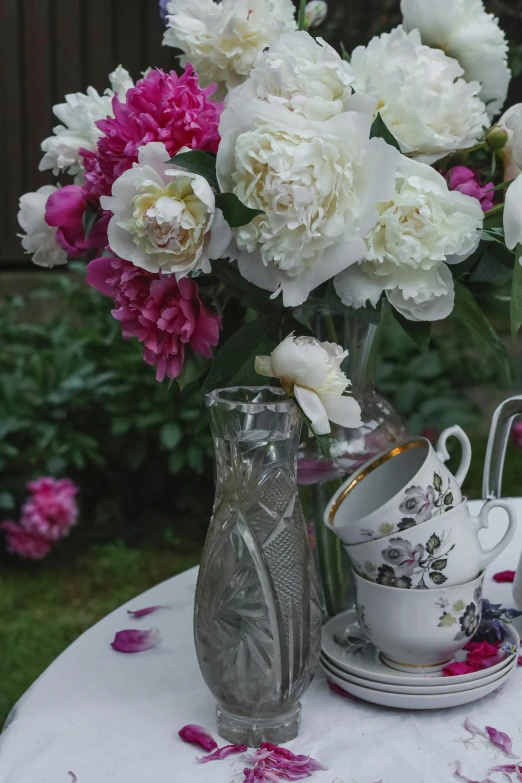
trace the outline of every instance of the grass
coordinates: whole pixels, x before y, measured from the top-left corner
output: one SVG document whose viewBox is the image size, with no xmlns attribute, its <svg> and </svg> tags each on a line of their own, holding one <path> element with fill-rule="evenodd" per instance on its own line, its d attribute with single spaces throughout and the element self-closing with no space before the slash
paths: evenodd
<svg viewBox="0 0 522 783">
<path fill-rule="evenodd" d="M 77 557 L 58 552 L 50 559 L 41 563 L 14 563 L 3 567 L 0 577 L 0 715 L 0 728 L 17 700 L 46 667 L 73 641 L 84 631 L 117 607 L 161 581 L 197 564 L 200 554 L 199 549 L 184 551 L 164 546 L 133 549 L 120 542 L 90 549 Z"/>
</svg>

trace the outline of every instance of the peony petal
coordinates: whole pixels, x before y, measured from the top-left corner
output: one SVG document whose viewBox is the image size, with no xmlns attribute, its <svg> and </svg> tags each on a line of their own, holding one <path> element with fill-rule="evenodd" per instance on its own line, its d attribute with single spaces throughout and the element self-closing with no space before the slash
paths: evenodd
<svg viewBox="0 0 522 783">
<path fill-rule="evenodd" d="M 77 783 L 77 776 L 71 771 L 69 771 L 68 774 L 71 778 L 71 783 Z"/>
<path fill-rule="evenodd" d="M 139 619 L 155 612 L 161 609 L 168 609 L 169 607 L 165 605 L 159 605 L 155 606 L 152 606 L 138 610 L 127 610 L 128 614 L 135 619 Z"/>
<path fill-rule="evenodd" d="M 243 753 L 247 751 L 247 746 L 243 744 L 229 744 L 231 745 L 224 746 L 207 755 L 196 759 L 201 763 L 206 763 L 215 760 L 221 760 L 227 758 L 229 755 L 237 753 Z"/>
<path fill-rule="evenodd" d="M 342 396 L 331 394 L 321 394 L 320 398 L 325 408 L 329 420 L 334 423 L 342 426 L 346 428 L 356 428 L 362 426 L 361 410 L 359 403 L 351 396 Z"/>
<path fill-rule="evenodd" d="M 493 577 L 494 581 L 498 583 L 510 583 L 514 582 L 515 571 L 509 570 L 504 571 L 496 573 Z"/>
<path fill-rule="evenodd" d="M 455 662 L 446 666 L 442 669 L 442 673 L 444 677 L 451 676 L 457 676 L 475 672 L 479 670 L 474 666 L 465 661 L 461 662 Z"/>
<path fill-rule="evenodd" d="M 509 249 L 513 249 L 517 243 L 522 241 L 522 175 L 519 175 L 506 191 L 505 200 L 503 222 L 504 222 L 505 240 L 506 245 Z"/>
<path fill-rule="evenodd" d="M 130 629 L 117 632 L 111 645 L 114 650 L 124 653 L 135 653 L 147 650 L 157 645 L 161 639 L 161 635 L 158 629 L 153 628 L 148 630 L 143 630 Z"/>
<path fill-rule="evenodd" d="M 327 684 L 330 690 L 334 693 L 347 699 L 359 702 L 361 699 L 349 693 L 339 686 L 331 681 L 327 679 Z"/>
<path fill-rule="evenodd" d="M 312 428 L 317 435 L 324 435 L 330 433 L 331 429 L 325 407 L 319 396 L 313 391 L 309 389 L 295 385 L 294 392 L 296 399 L 304 414 L 309 420 Z"/>
<path fill-rule="evenodd" d="M 277 377 L 273 371 L 271 361 L 271 357 L 266 355 L 255 356 L 255 371 L 256 373 L 266 377 Z"/>
<path fill-rule="evenodd" d="M 482 781 L 473 780 L 466 776 L 462 774 L 462 765 L 460 761 L 454 762 L 456 766 L 454 773 L 454 777 L 466 783 L 496 783 L 488 777 Z"/>
<path fill-rule="evenodd" d="M 485 728 L 489 736 L 491 742 L 494 747 L 502 751 L 505 755 L 512 756 L 512 739 L 505 733 L 494 728 L 495 727 L 486 726 Z"/>
<path fill-rule="evenodd" d="M 475 724 L 473 724 L 470 718 L 466 718 L 463 724 L 465 729 L 472 734 L 473 739 L 477 733 L 478 734 L 487 738 L 488 734 L 482 730 L 478 728 Z"/>
<path fill-rule="evenodd" d="M 188 724 L 181 729 L 178 733 L 179 737 L 184 741 L 188 743 L 198 745 L 207 751 L 212 751 L 218 747 L 217 743 L 207 731 L 205 728 L 194 724 Z"/>
</svg>

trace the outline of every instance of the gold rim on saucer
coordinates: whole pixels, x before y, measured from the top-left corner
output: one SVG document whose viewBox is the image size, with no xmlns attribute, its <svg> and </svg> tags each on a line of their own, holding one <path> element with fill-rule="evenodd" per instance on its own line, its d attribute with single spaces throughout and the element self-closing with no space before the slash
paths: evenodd
<svg viewBox="0 0 522 783">
<path fill-rule="evenodd" d="M 335 515 L 340 506 L 347 496 L 354 488 L 361 481 L 377 468 L 389 460 L 405 452 L 417 447 L 426 446 L 426 440 L 422 439 L 416 439 L 399 446 L 393 448 L 380 457 L 374 460 L 369 466 L 356 476 L 340 494 L 333 503 L 329 513 L 329 524 L 333 526 Z"/>
<path fill-rule="evenodd" d="M 386 661 L 401 666 L 418 669 L 426 668 L 441 667 L 449 663 L 453 660 L 454 656 L 451 658 L 441 662 L 426 664 L 422 665 L 418 664 L 410 664 L 396 661 L 385 655 L 384 653 L 380 652 L 379 656 L 382 662 L 386 665 Z"/>
</svg>

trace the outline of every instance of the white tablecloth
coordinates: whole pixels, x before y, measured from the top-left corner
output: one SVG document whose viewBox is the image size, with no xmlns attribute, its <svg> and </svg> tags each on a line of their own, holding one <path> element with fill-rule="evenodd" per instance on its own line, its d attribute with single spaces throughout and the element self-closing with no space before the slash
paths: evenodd
<svg viewBox="0 0 522 783">
<path fill-rule="evenodd" d="M 20 700 L 0 741 L 0 783 L 70 783 L 69 771 L 75 773 L 79 783 L 241 783 L 244 763 L 237 757 L 200 766 L 195 760 L 199 750 L 178 740 L 177 731 L 187 723 L 203 724 L 215 734 L 215 704 L 201 677 L 194 652 L 192 634 L 192 607 L 196 578 L 195 568 L 158 585 L 108 616 L 84 634 L 51 665 Z M 406 712 L 343 699 L 328 690 L 324 676 L 320 671 L 303 699 L 303 721 L 299 737 L 287 746 L 296 752 L 310 754 L 328 766 L 328 771 L 315 773 L 313 780 L 322 783 L 441 783 L 452 780 L 453 762 L 460 758 L 466 775 L 481 781 L 490 765 L 507 762 L 480 738 L 470 745 L 460 741 L 470 736 L 461 726 L 466 715 L 482 728 L 488 724 L 513 735 L 516 757 L 522 760 L 522 666 L 502 691 L 470 705 L 440 711 Z M 521 523 L 512 543 L 490 568 L 485 585 L 485 597 L 512 607 L 511 585 L 498 585 L 491 580 L 494 572 L 515 568 L 522 545 L 522 498 L 515 501 Z M 134 655 L 119 654 L 109 647 L 116 631 L 126 628 L 147 628 L 153 626 L 160 628 L 163 640 L 158 648 Z M 137 621 L 129 620 L 126 610 L 167 603 L 173 607 Z M 502 513 L 482 535 L 486 546 L 500 537 Z"/>
</svg>

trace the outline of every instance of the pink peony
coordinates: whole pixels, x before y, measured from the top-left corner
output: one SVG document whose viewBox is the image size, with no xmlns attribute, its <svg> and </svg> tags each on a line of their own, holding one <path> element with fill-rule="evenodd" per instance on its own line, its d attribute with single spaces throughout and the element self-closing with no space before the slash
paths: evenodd
<svg viewBox="0 0 522 783">
<path fill-rule="evenodd" d="M 59 243 L 71 258 L 82 256 L 86 250 L 94 248 L 101 249 L 107 244 L 107 228 L 111 213 L 105 213 L 94 225 L 86 241 L 83 223 L 83 215 L 88 203 L 84 187 L 77 185 L 68 185 L 55 191 L 48 199 L 46 205 L 45 218 L 47 225 L 59 227 L 56 235 Z"/>
<path fill-rule="evenodd" d="M 115 96 L 112 103 L 114 116 L 96 122 L 97 127 L 105 134 L 98 141 L 97 151 L 80 150 L 84 160 L 87 192 L 92 196 L 110 195 L 113 183 L 138 160 L 138 148 L 152 141 L 161 141 L 166 145 L 169 155 L 174 155 L 182 146 L 216 152 L 219 144 L 218 124 L 223 104 L 211 102 L 210 97 L 215 90 L 214 84 L 204 90 L 199 87 L 197 75 L 188 63 L 184 72 L 180 77 L 173 71 L 166 73 L 160 69 L 153 70 L 133 88 L 127 91 L 124 104 Z"/>
<path fill-rule="evenodd" d="M 103 257 L 91 261 L 87 270 L 87 282 L 103 294 L 113 297 L 115 305 L 112 316 L 121 322 L 123 338 L 128 339 L 135 337 L 144 344 L 143 358 L 147 363 L 157 366 L 156 379 L 161 382 L 165 377 L 176 378 L 182 370 L 185 356 L 185 348 L 187 344 L 196 352 L 210 358 L 212 354 L 211 348 L 218 343 L 221 318 L 205 306 L 199 296 L 197 282 L 186 277 L 177 282 L 174 276 L 166 277 L 158 273 L 150 273 L 116 257 Z"/>
<path fill-rule="evenodd" d="M 39 560 L 47 556 L 51 550 L 52 544 L 46 539 L 36 533 L 32 533 L 26 530 L 18 524 L 12 521 L 5 521 L 0 525 L 0 529 L 6 534 L 7 549 L 9 553 L 17 554 L 21 557 L 28 559 Z"/>
<path fill-rule="evenodd" d="M 23 529 L 29 533 L 40 536 L 49 542 L 54 542 L 68 535 L 71 527 L 77 523 L 78 510 L 75 498 L 79 488 L 69 479 L 56 480 L 47 476 L 26 484 L 33 496 L 23 505 L 21 515 L 20 524 Z"/>
<path fill-rule="evenodd" d="M 512 439 L 516 446 L 522 447 L 522 421 L 517 421 L 514 425 L 512 429 Z"/>
<path fill-rule="evenodd" d="M 446 178 L 450 189 L 454 190 L 475 198 L 479 201 L 484 212 L 486 212 L 492 208 L 494 204 L 494 184 L 490 182 L 482 187 L 480 176 L 478 172 L 465 166 L 456 166 L 447 173 Z"/>
</svg>

